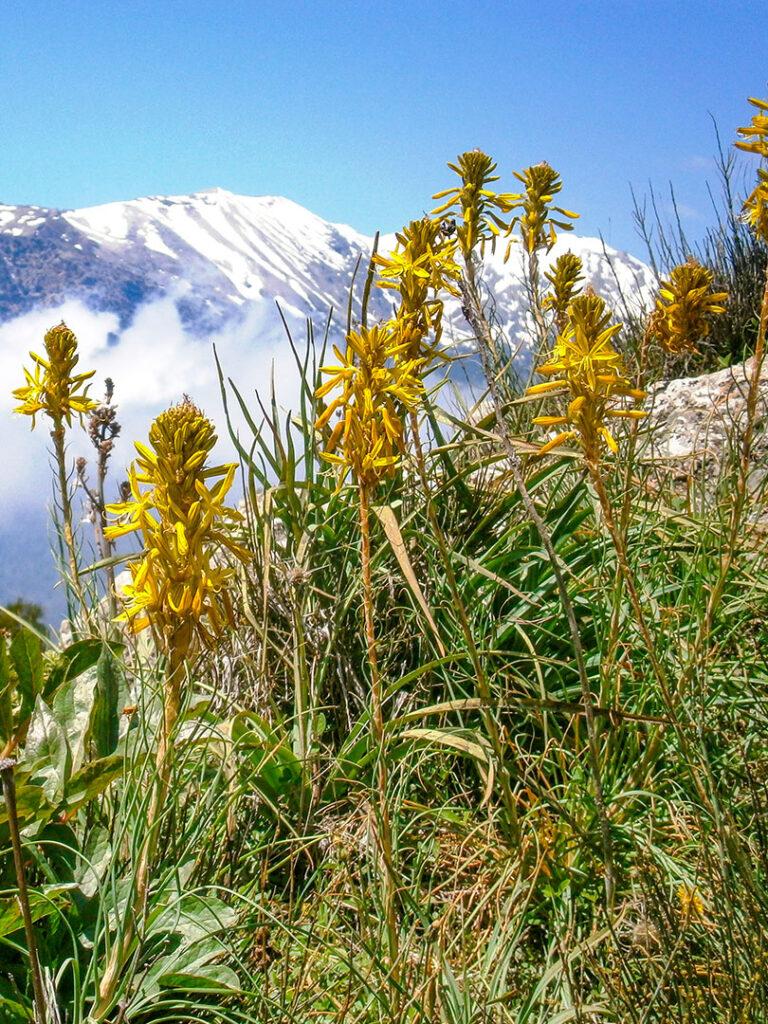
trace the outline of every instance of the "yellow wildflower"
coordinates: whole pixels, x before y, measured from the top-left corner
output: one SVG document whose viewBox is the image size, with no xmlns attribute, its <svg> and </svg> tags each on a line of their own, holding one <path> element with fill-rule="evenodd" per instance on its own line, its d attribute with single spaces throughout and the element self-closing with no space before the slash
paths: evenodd
<svg viewBox="0 0 768 1024">
<path fill-rule="evenodd" d="M 148 446 L 136 442 L 138 458 L 128 471 L 131 498 L 107 508 L 117 519 L 104 533 L 111 538 L 132 532 L 140 532 L 146 548 L 142 559 L 128 563 L 133 580 L 125 589 L 127 600 L 122 619 L 129 621 L 136 632 L 152 624 L 163 633 L 171 632 L 184 620 L 208 642 L 234 620 L 228 589 L 235 570 L 216 563 L 217 554 L 223 547 L 245 562 L 251 554 L 232 540 L 227 529 L 242 517 L 235 511 L 222 503 L 232 484 L 236 468 L 234 464 L 210 467 L 205 463 L 217 438 L 211 423 L 187 397 L 158 416 L 150 428 Z"/>
<path fill-rule="evenodd" d="M 572 219 L 577 218 L 578 214 L 552 205 L 552 197 L 562 190 L 562 183 L 558 174 L 548 163 L 542 162 L 514 174 L 525 185 L 525 191 L 510 197 L 514 208 L 522 211 L 520 215 L 513 218 L 506 233 L 510 234 L 519 223 L 522 242 L 526 252 L 530 254 L 538 249 L 545 248 L 549 252 L 556 240 L 556 227 L 565 230 L 572 230 L 573 225 L 564 220 L 551 217 L 552 212 L 564 217 Z"/>
<path fill-rule="evenodd" d="M 681 882 L 677 889 L 677 895 L 679 906 L 680 917 L 685 921 L 697 920 L 701 921 L 704 917 L 704 908 L 699 889 L 695 886 L 690 886 Z"/>
<path fill-rule="evenodd" d="M 405 358 L 405 346 L 395 325 L 391 323 L 348 334 L 346 352 L 333 347 L 340 365 L 320 368 L 331 377 L 315 394 L 321 399 L 338 387 L 342 391 L 326 408 L 315 424 L 317 431 L 325 428 L 335 413 L 341 417 L 333 428 L 322 455 L 326 460 L 352 471 L 360 485 L 369 486 L 392 474 L 404 450 L 404 433 L 400 410 L 414 408 L 422 395 L 423 387 L 419 376 L 422 366 L 421 360 Z"/>
<path fill-rule="evenodd" d="M 743 205 L 744 218 L 751 227 L 756 237 L 768 244 L 768 169 L 758 168 L 758 184 Z M 738 141 L 733 144 L 741 150 L 754 153 L 764 159 L 768 159 L 768 100 L 750 98 L 749 102 L 758 109 L 758 114 L 754 115 L 750 125 L 737 129 L 737 133 L 748 141 Z"/>
<path fill-rule="evenodd" d="M 497 236 L 508 228 L 508 224 L 498 215 L 508 213 L 511 209 L 512 196 L 495 192 L 487 187 L 500 178 L 492 173 L 497 166 L 488 155 L 478 149 L 458 155 L 456 163 L 448 163 L 448 167 L 461 177 L 463 185 L 434 194 L 433 199 L 451 198 L 432 212 L 432 216 L 440 217 L 454 211 L 462 217 L 462 223 L 456 229 L 463 256 L 467 259 L 478 244 L 483 247 L 488 240 L 494 243 Z"/>
<path fill-rule="evenodd" d="M 442 290 L 454 295 L 460 294 L 454 283 L 461 273 L 455 261 L 456 241 L 445 236 L 439 221 L 426 218 L 412 222 L 396 235 L 398 247 L 387 256 L 377 255 L 373 259 L 380 272 L 379 287 L 396 291 L 401 299 L 395 320 L 404 348 L 404 358 L 409 359 L 423 358 L 426 366 L 435 356 L 442 332 L 443 301 L 439 297 Z M 425 349 L 423 341 L 433 331 L 432 345 Z"/>
<path fill-rule="evenodd" d="M 82 424 L 84 414 L 96 408 L 98 404 L 87 397 L 88 385 L 84 383 L 93 376 L 95 371 L 78 374 L 73 372 L 79 360 L 76 337 L 63 322 L 45 333 L 44 340 L 47 359 L 30 352 L 34 365 L 32 374 L 25 368 L 26 385 L 13 391 L 13 396 L 23 403 L 13 410 L 32 417 L 32 429 L 35 424 L 35 415 L 42 411 L 54 420 L 57 429 L 65 419 L 70 427 L 73 412 L 79 417 Z"/>
<path fill-rule="evenodd" d="M 669 353 L 696 352 L 695 342 L 707 336 L 711 328 L 706 317 L 725 312 L 722 302 L 728 297 L 726 292 L 716 292 L 712 290 L 714 273 L 691 257 L 686 263 L 672 269 L 669 281 L 663 281 L 649 325 L 649 332 L 657 338 L 664 351 Z"/>
<path fill-rule="evenodd" d="M 540 454 L 549 451 L 571 438 L 575 438 L 581 446 L 588 461 L 597 464 L 604 442 L 612 451 L 617 452 L 617 445 L 604 421 L 610 418 L 641 418 L 644 412 L 626 407 L 626 399 L 634 401 L 644 398 L 646 393 L 632 388 L 623 371 L 620 356 L 613 347 L 612 338 L 620 331 L 622 324 L 610 324 L 611 317 L 602 299 L 592 293 L 575 297 L 568 309 L 566 326 L 558 336 L 551 361 L 540 367 L 538 373 L 554 378 L 528 389 L 527 394 L 532 395 L 553 392 L 567 396 L 569 400 L 567 409 L 563 414 L 534 417 L 533 422 L 546 427 L 566 427 L 540 449 Z M 616 399 L 624 400 L 618 406 Z"/>
<path fill-rule="evenodd" d="M 559 256 L 551 270 L 544 274 L 545 278 L 549 281 L 552 287 L 551 292 L 543 299 L 542 308 L 553 310 L 555 323 L 559 332 L 563 331 L 566 325 L 568 307 L 577 293 L 579 282 L 584 280 L 582 273 L 583 264 L 580 258 L 569 252 Z"/>
</svg>

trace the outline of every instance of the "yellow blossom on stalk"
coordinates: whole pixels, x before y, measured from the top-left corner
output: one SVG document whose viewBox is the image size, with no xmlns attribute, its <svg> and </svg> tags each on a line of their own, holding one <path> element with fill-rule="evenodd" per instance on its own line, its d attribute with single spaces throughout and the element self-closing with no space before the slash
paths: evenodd
<svg viewBox="0 0 768 1024">
<path fill-rule="evenodd" d="M 461 177 L 462 186 L 442 191 L 434 195 L 434 199 L 450 198 L 432 212 L 432 216 L 440 217 L 453 212 L 462 217 L 462 223 L 457 228 L 458 239 L 464 257 L 468 258 L 477 244 L 483 247 L 488 240 L 494 243 L 497 236 L 508 228 L 508 224 L 498 215 L 508 213 L 511 209 L 511 196 L 495 192 L 487 187 L 500 178 L 492 173 L 497 166 L 488 155 L 478 149 L 458 155 L 456 163 L 448 163 L 448 167 Z"/>
<path fill-rule="evenodd" d="M 768 160 L 768 100 L 761 100 L 754 98 L 749 98 L 749 102 L 758 109 L 759 113 L 753 116 L 751 125 L 737 129 L 737 133 L 749 141 L 738 141 L 734 143 L 735 147 L 748 152 L 753 152 Z"/>
<path fill-rule="evenodd" d="M 140 532 L 145 549 L 142 559 L 128 563 L 133 580 L 125 589 L 127 600 L 122 619 L 129 621 L 136 633 L 151 624 L 166 636 L 185 623 L 208 642 L 235 620 L 229 593 L 234 570 L 217 563 L 217 553 L 224 548 L 245 562 L 251 554 L 231 539 L 227 528 L 241 519 L 240 514 L 222 503 L 232 484 L 236 468 L 234 464 L 210 467 L 205 463 L 217 439 L 212 424 L 186 396 L 183 401 L 160 414 L 149 429 L 149 446 L 136 442 L 138 457 L 128 472 L 131 495 L 128 500 L 107 507 L 117 519 L 104 533 L 111 538 L 132 532 Z"/>
<path fill-rule="evenodd" d="M 712 271 L 701 265 L 691 257 L 686 263 L 672 269 L 669 280 L 662 283 L 649 324 L 649 333 L 657 338 L 664 351 L 675 354 L 686 351 L 697 352 L 695 342 L 708 335 L 710 328 L 706 316 L 726 312 L 722 303 L 728 297 L 726 292 L 716 292 L 712 290 L 714 276 Z"/>
<path fill-rule="evenodd" d="M 14 411 L 31 416 L 34 429 L 36 413 L 43 412 L 53 419 L 58 429 L 65 419 L 70 427 L 73 412 L 82 420 L 83 415 L 96 408 L 98 404 L 87 397 L 88 386 L 85 382 L 94 376 L 95 371 L 75 375 L 74 370 L 79 360 L 76 337 L 63 322 L 45 333 L 44 342 L 47 359 L 30 351 L 34 364 L 32 373 L 25 369 L 26 385 L 13 391 L 13 396 L 22 402 Z"/>
<path fill-rule="evenodd" d="M 567 310 L 578 290 L 579 282 L 584 280 L 582 272 L 583 265 L 581 259 L 570 252 L 558 257 L 550 271 L 545 272 L 544 276 L 551 284 L 551 292 L 543 299 L 542 308 L 553 310 L 555 323 L 559 332 L 565 329 L 567 318 Z"/>
<path fill-rule="evenodd" d="M 758 168 L 758 184 L 743 205 L 744 217 L 757 237 L 768 244 L 768 169 Z M 737 129 L 737 133 L 748 141 L 738 141 L 733 144 L 739 149 L 756 154 L 764 159 L 768 159 L 768 101 L 750 98 L 749 102 L 758 109 L 758 114 L 754 115 L 750 125 Z"/>
<path fill-rule="evenodd" d="M 622 324 L 610 324 L 611 316 L 602 299 L 592 293 L 575 297 L 568 309 L 566 325 L 558 336 L 551 361 L 540 367 L 537 372 L 553 379 L 529 388 L 527 394 L 532 395 L 555 392 L 568 398 L 567 410 L 561 414 L 534 417 L 533 423 L 548 427 L 565 427 L 540 449 L 540 453 L 548 452 L 573 437 L 582 447 L 586 460 L 597 465 L 604 443 L 615 453 L 618 446 L 604 422 L 611 418 L 642 418 L 645 412 L 625 407 L 628 400 L 636 401 L 645 397 L 645 392 L 633 388 L 623 372 L 620 356 L 613 347 L 612 339 L 621 330 Z"/>
<path fill-rule="evenodd" d="M 335 389 L 341 389 L 341 394 L 334 398 L 317 420 L 315 428 L 320 431 L 327 426 L 335 413 L 341 417 L 333 428 L 322 455 L 326 460 L 352 471 L 359 484 L 368 487 L 393 474 L 404 449 L 404 432 L 400 409 L 414 409 L 423 392 L 420 376 L 422 360 L 406 358 L 405 347 L 395 324 L 390 323 L 348 333 L 345 353 L 333 346 L 340 365 L 320 368 L 331 378 L 316 391 L 317 398 L 323 398 Z"/>
<path fill-rule="evenodd" d="M 425 358 L 428 362 L 435 354 L 442 332 L 443 301 L 438 297 L 443 290 L 455 296 L 459 294 L 454 282 L 461 273 L 455 261 L 456 241 L 444 235 L 440 221 L 426 217 L 421 220 L 413 221 L 396 234 L 398 247 L 387 256 L 377 254 L 372 258 L 379 269 L 380 279 L 377 283 L 379 287 L 396 291 L 400 298 L 400 305 L 396 315 L 396 323 L 405 348 L 404 354 L 407 359 Z M 430 332 L 434 332 L 432 345 L 425 350 L 422 343 Z"/>
<path fill-rule="evenodd" d="M 681 883 L 677 889 L 680 916 L 685 920 L 702 920 L 704 917 L 704 908 L 699 889 L 695 886 L 692 887 Z"/>
<path fill-rule="evenodd" d="M 555 243 L 557 235 L 555 229 L 572 230 L 574 226 L 567 221 L 550 216 L 553 212 L 559 216 L 571 219 L 577 218 L 579 214 L 551 205 L 553 197 L 562 190 L 562 183 L 558 173 L 545 161 L 514 174 L 525 185 L 525 191 L 511 196 L 513 208 L 522 210 L 520 215 L 513 218 L 507 231 L 509 235 L 519 224 L 522 243 L 528 255 L 538 249 L 545 248 L 548 252 Z"/>
</svg>

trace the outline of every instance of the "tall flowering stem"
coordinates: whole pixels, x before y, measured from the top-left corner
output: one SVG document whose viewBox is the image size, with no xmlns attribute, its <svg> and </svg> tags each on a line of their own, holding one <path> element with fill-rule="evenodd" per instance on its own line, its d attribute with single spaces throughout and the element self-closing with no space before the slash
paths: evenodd
<svg viewBox="0 0 768 1024">
<path fill-rule="evenodd" d="M 393 986 L 393 1004 L 399 1005 L 399 938 L 396 908 L 396 875 L 394 863 L 391 822 L 387 800 L 388 777 L 384 725 L 383 689 L 376 649 L 371 571 L 370 497 L 378 484 L 394 474 L 405 449 L 403 413 L 415 407 L 423 391 L 420 375 L 423 360 L 410 352 L 397 324 L 389 323 L 347 334 L 345 352 L 334 346 L 339 365 L 321 368 L 330 379 L 317 390 L 317 397 L 323 399 L 333 391 L 339 391 L 322 412 L 314 427 L 326 436 L 322 458 L 339 467 L 342 481 L 351 471 L 358 487 L 365 636 L 371 681 L 371 720 L 373 734 L 378 750 L 375 798 L 378 815 L 378 842 L 382 868 L 382 886 Z"/>
<path fill-rule="evenodd" d="M 539 253 L 543 250 L 549 253 L 557 238 L 557 229 L 570 231 L 574 227 L 569 221 L 579 216 L 575 213 L 554 205 L 552 198 L 562 190 L 562 184 L 559 174 L 545 161 L 513 174 L 524 186 L 524 190 L 510 197 L 513 211 L 519 211 L 510 221 L 507 233 L 510 237 L 516 228 L 519 233 L 519 239 L 528 258 L 527 275 L 532 313 L 539 332 L 541 345 L 546 342 L 547 328 L 543 317 L 539 278 Z M 511 245 L 511 240 L 506 251 L 508 256 Z"/>
<path fill-rule="evenodd" d="M 31 351 L 33 370 L 24 369 L 27 384 L 14 390 L 12 395 L 22 403 L 13 410 L 30 416 L 34 428 L 36 415 L 41 412 L 52 420 L 51 438 L 53 442 L 64 535 L 68 556 L 71 587 L 81 608 L 85 611 L 86 603 L 78 569 L 73 527 L 66 458 L 66 428 L 71 427 L 73 414 L 83 426 L 83 416 L 96 408 L 97 403 L 88 398 L 88 382 L 95 372 L 74 373 L 78 362 L 77 340 L 73 332 L 62 322 L 44 335 L 45 358 Z"/>
<path fill-rule="evenodd" d="M 565 580 L 565 570 L 555 550 L 552 538 L 534 503 L 525 481 L 522 461 L 505 419 L 502 399 L 494 366 L 496 345 L 493 332 L 484 311 L 476 271 L 476 256 L 474 247 L 462 243 L 463 271 L 458 283 L 462 301 L 462 310 L 474 334 L 495 412 L 497 428 L 506 453 L 515 484 L 527 513 L 539 534 L 553 570 L 559 595 L 566 617 L 580 680 L 589 740 L 590 764 L 594 780 L 596 805 L 599 817 L 605 865 L 606 905 L 612 909 L 616 882 L 611 839 L 601 777 L 594 709 L 578 622 Z M 462 175 L 463 187 L 452 192 L 464 211 L 464 223 L 482 221 L 482 210 L 494 205 L 508 213 L 512 208 L 514 196 L 496 196 L 487 188 L 471 190 L 466 188 L 467 183 L 461 166 L 448 165 Z M 434 213 L 447 213 L 453 204 L 449 203 Z M 466 209 L 474 204 L 476 209 Z M 487 156 L 486 161 L 494 167 Z"/>
<path fill-rule="evenodd" d="M 455 261 L 457 244 L 454 234 L 446 234 L 439 221 L 425 218 L 409 225 L 397 234 L 398 249 L 387 257 L 374 257 L 382 278 L 378 283 L 380 287 L 396 290 L 401 300 L 392 324 L 403 339 L 405 356 L 419 360 L 422 374 L 426 375 L 441 356 L 439 349 L 443 303 L 441 297 L 443 293 L 460 296 L 458 285 L 462 270 Z M 449 547 L 435 510 L 421 441 L 417 406 L 409 408 L 409 422 L 415 457 L 431 527 L 442 560 L 453 601 L 475 674 L 478 695 L 483 702 L 483 721 L 494 752 L 510 841 L 519 845 L 520 833 L 516 804 L 505 762 L 501 734 L 490 709 L 491 693 L 483 663 L 473 637 L 468 615 L 453 569 Z"/>
<path fill-rule="evenodd" d="M 104 532 L 109 539 L 136 532 L 141 536 L 145 550 L 139 559 L 128 562 L 132 581 L 125 589 L 125 608 L 120 618 L 135 632 L 150 628 L 166 661 L 162 726 L 156 754 L 156 782 L 147 815 L 146 834 L 135 875 L 133 904 L 121 940 L 115 944 L 99 990 L 100 1000 L 92 1015 L 99 1021 L 110 1010 L 122 968 L 129 956 L 137 922 L 144 910 L 157 841 L 157 827 L 169 788 L 172 753 L 172 734 L 178 719 L 189 660 L 199 645 L 212 646 L 225 628 L 236 623 L 230 593 L 236 570 L 221 563 L 224 551 L 245 563 L 251 554 L 231 539 L 230 528 L 242 518 L 239 513 L 223 504 L 237 471 L 234 464 L 209 467 L 207 460 L 217 439 L 212 423 L 187 397 L 158 416 L 150 428 L 148 445 L 136 443 L 138 457 L 128 472 L 131 494 L 126 501 L 106 507 L 117 520 Z"/>
</svg>

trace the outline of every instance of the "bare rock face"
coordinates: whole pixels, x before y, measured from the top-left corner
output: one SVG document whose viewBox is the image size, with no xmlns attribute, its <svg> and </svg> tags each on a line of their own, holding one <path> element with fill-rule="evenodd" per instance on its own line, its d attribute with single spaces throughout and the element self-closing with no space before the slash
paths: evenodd
<svg viewBox="0 0 768 1024">
<path fill-rule="evenodd" d="M 661 382 L 650 389 L 644 407 L 649 414 L 643 432 L 647 440 L 640 457 L 672 472 L 675 477 L 694 478 L 714 485 L 728 461 L 738 461 L 748 415 L 748 395 L 755 361 L 750 361 L 710 374 Z M 753 466 L 749 487 L 754 490 L 762 481 L 768 468 L 768 359 L 761 368 L 751 455 Z"/>
</svg>

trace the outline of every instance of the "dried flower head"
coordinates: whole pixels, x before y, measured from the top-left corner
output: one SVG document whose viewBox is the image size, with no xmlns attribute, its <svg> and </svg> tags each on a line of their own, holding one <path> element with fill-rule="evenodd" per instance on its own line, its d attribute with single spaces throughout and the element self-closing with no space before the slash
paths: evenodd
<svg viewBox="0 0 768 1024">
<path fill-rule="evenodd" d="M 497 193 L 487 186 L 500 179 L 493 172 L 497 166 L 488 155 L 477 149 L 459 155 L 456 163 L 448 163 L 448 167 L 461 177 L 462 186 L 442 191 L 434 195 L 434 199 L 451 198 L 432 212 L 432 216 L 440 217 L 453 212 L 461 216 L 462 222 L 457 228 L 457 235 L 464 258 L 468 258 L 478 243 L 482 248 L 488 240 L 495 244 L 496 237 L 508 228 L 508 224 L 498 215 L 508 213 L 511 209 L 511 196 Z"/>
<path fill-rule="evenodd" d="M 511 220 L 507 233 L 511 234 L 518 224 L 524 250 L 530 254 L 539 249 L 545 248 L 548 252 L 555 243 L 557 236 L 555 229 L 572 230 L 573 226 L 568 221 L 552 217 L 553 212 L 560 218 L 576 219 L 579 214 L 552 205 L 553 196 L 561 191 L 562 183 L 558 173 L 545 161 L 514 174 L 525 186 L 524 192 L 511 196 L 514 209 L 520 209 L 521 213 Z"/>
<path fill-rule="evenodd" d="M 592 293 L 575 297 L 569 307 L 565 328 L 558 336 L 552 360 L 539 368 L 538 373 L 554 378 L 529 388 L 526 394 L 533 395 L 555 391 L 569 398 L 567 410 L 561 415 L 535 417 L 533 422 L 546 427 L 566 427 L 540 449 L 541 454 L 551 450 L 570 438 L 576 438 L 587 460 L 594 464 L 598 463 L 604 443 L 615 453 L 618 447 L 604 421 L 611 418 L 642 418 L 646 413 L 627 407 L 627 400 L 636 401 L 645 397 L 645 393 L 633 388 L 623 372 L 620 356 L 613 347 L 612 339 L 621 330 L 622 324 L 611 324 L 611 315 L 602 299 Z"/>
<path fill-rule="evenodd" d="M 581 259 L 570 252 L 558 257 L 550 271 L 545 272 L 544 276 L 550 282 L 551 290 L 542 303 L 543 308 L 552 310 L 558 332 L 563 332 L 567 322 L 567 310 L 579 289 L 579 283 L 585 279 L 582 273 L 583 265 Z"/>
<path fill-rule="evenodd" d="M 36 413 L 43 412 L 53 419 L 57 430 L 65 420 L 70 427 L 73 412 L 83 423 L 83 414 L 90 412 L 97 404 L 87 397 L 88 386 L 85 382 L 93 376 L 95 371 L 75 375 L 74 370 L 79 360 L 76 337 L 63 322 L 45 333 L 44 342 L 47 359 L 30 351 L 35 366 L 32 373 L 25 369 L 26 385 L 13 391 L 13 396 L 23 403 L 13 410 L 31 416 L 34 429 Z"/>
<path fill-rule="evenodd" d="M 317 397 L 322 398 L 338 387 L 342 391 L 326 408 L 315 424 L 317 430 L 324 429 L 335 414 L 341 415 L 328 438 L 322 455 L 326 460 L 343 467 L 345 473 L 351 469 L 360 484 L 367 487 L 394 473 L 397 463 L 404 450 L 404 430 L 400 410 L 415 408 L 423 392 L 420 374 L 422 367 L 421 359 L 407 359 L 404 344 L 394 323 L 348 333 L 346 351 L 342 353 L 335 345 L 334 350 L 340 365 L 321 368 L 322 372 L 330 375 L 330 379 L 317 390 Z"/>
<path fill-rule="evenodd" d="M 224 548 L 244 562 L 251 554 L 231 539 L 229 527 L 242 518 L 236 511 L 222 503 L 232 484 L 236 468 L 235 464 L 207 467 L 207 459 L 217 439 L 212 424 L 186 396 L 182 402 L 160 414 L 150 428 L 149 447 L 136 442 L 138 458 L 128 471 L 130 495 L 125 501 L 107 507 L 118 520 L 104 532 L 109 538 L 136 531 L 140 532 L 146 549 L 142 559 L 128 563 L 133 582 L 125 588 L 127 603 L 121 618 L 130 622 L 135 632 L 153 624 L 164 635 L 174 631 L 180 622 L 188 622 L 205 641 L 213 640 L 234 617 L 229 592 L 234 570 L 217 563 L 217 554 Z"/>
<path fill-rule="evenodd" d="M 712 291 L 714 277 L 713 272 L 690 257 L 686 263 L 672 269 L 669 280 L 662 283 L 649 324 L 649 333 L 657 338 L 662 348 L 669 353 L 696 352 L 696 342 L 707 335 L 711 331 L 707 316 L 725 312 L 722 302 L 728 298 L 727 293 Z"/>
</svg>

